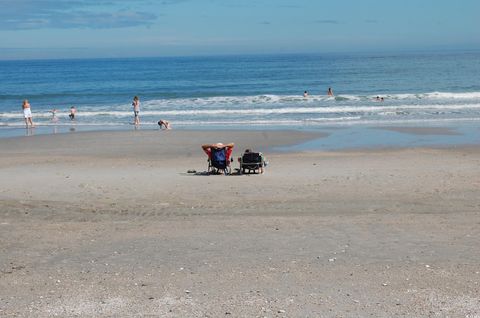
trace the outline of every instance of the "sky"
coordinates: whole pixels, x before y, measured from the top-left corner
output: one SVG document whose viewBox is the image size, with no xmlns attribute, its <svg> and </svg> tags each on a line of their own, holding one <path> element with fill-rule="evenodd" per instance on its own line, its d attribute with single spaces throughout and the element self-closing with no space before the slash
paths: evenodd
<svg viewBox="0 0 480 318">
<path fill-rule="evenodd" d="M 303 0 L 0 0 L 0 59 L 86 58 L 212 55 L 241 54 L 360 52 L 424 50 L 480 50 L 480 0 L 453 1 L 449 0 Z"/>
</svg>

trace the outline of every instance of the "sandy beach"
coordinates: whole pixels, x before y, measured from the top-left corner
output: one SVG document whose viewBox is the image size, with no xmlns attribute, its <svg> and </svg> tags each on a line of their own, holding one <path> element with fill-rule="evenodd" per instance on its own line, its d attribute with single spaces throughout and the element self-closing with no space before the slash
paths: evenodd
<svg viewBox="0 0 480 318">
<path fill-rule="evenodd" d="M 294 131 L 141 131 L 91 132 L 0 139 L 0 317 L 146 317 L 442 317 L 480 317 L 480 147 L 421 148 L 288 152 L 285 147 L 324 137 L 321 133 Z M 204 176 L 186 173 L 192 169 L 201 172 L 207 169 L 207 160 L 199 145 L 214 142 L 235 142 L 234 161 L 247 147 L 264 152 L 269 162 L 265 175 Z M 412 133 L 426 134 L 435 132 L 420 130 Z"/>
</svg>

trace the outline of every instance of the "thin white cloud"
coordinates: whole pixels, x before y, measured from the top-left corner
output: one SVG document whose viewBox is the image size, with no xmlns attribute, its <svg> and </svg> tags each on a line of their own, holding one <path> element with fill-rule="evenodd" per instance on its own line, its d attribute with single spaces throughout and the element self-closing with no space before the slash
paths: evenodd
<svg viewBox="0 0 480 318">
<path fill-rule="evenodd" d="M 122 8 L 123 2 L 116 2 L 105 0 L 3 0 L 0 12 L 0 30 L 14 30 L 37 29 L 51 28 L 56 29 L 81 28 L 99 29 L 132 27 L 142 25 L 150 25 L 157 19 L 157 15 L 148 12 L 132 10 L 127 8 Z M 138 0 L 137 4 L 147 3 L 143 0 Z"/>
</svg>

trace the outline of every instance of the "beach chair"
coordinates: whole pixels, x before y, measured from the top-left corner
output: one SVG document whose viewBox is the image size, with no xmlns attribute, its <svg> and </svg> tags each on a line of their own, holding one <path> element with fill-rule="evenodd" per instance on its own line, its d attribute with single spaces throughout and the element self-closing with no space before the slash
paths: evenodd
<svg viewBox="0 0 480 318">
<path fill-rule="evenodd" d="M 231 174 L 231 156 L 233 148 L 224 147 L 222 148 L 213 148 L 212 146 L 208 162 L 208 174 L 218 174 L 223 172 L 224 175 L 228 175 Z"/>
<path fill-rule="evenodd" d="M 253 172 L 254 173 L 262 173 L 264 172 L 264 168 L 266 165 L 263 154 L 260 152 L 253 152 L 249 150 L 246 150 L 240 159 L 240 173 L 244 174 L 247 173 L 249 174 Z"/>
</svg>

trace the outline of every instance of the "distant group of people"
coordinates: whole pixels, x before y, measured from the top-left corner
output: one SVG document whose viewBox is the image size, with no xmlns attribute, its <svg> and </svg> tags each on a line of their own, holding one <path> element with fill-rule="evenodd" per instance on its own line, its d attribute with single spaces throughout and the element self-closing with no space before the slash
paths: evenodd
<svg viewBox="0 0 480 318">
<path fill-rule="evenodd" d="M 209 160 L 208 174 L 222 172 L 227 175 L 231 173 L 231 164 L 234 160 L 231 158 L 234 146 L 234 143 L 225 144 L 221 143 L 216 143 L 212 144 L 205 144 L 201 146 L 203 150 L 207 155 Z M 239 174 L 246 173 L 257 173 L 263 174 L 268 163 L 266 160 L 264 155 L 260 152 L 255 152 L 250 149 L 246 149 L 241 157 L 237 158 L 240 165 Z"/>
<path fill-rule="evenodd" d="M 28 100 L 24 100 L 22 107 L 26 126 L 34 127 L 32 116 L 31 108 L 30 104 Z M 136 126 L 140 125 L 140 100 L 138 96 L 134 96 L 132 103 L 133 110 L 134 116 L 134 125 Z M 158 123 L 160 129 L 171 129 L 171 125 L 169 121 L 165 120 L 159 120 Z M 73 105 L 70 109 L 69 119 L 73 121 L 75 120 L 77 110 Z M 51 109 L 52 117 L 52 122 L 58 122 L 57 109 Z M 327 91 L 327 96 L 334 97 L 333 89 L 330 86 Z M 378 96 L 373 100 L 383 102 L 385 98 Z M 309 95 L 308 91 L 304 91 L 303 96 L 306 99 Z"/>
<path fill-rule="evenodd" d="M 327 91 L 327 96 L 334 97 L 333 89 L 330 86 Z M 307 98 L 309 95 L 308 91 L 304 91 L 303 96 L 305 98 Z"/>
<path fill-rule="evenodd" d="M 334 97 L 333 89 L 330 86 L 327 91 L 327 96 L 332 97 Z M 383 102 L 384 101 L 384 97 L 376 96 L 375 101 L 379 101 Z M 309 95 L 308 91 L 304 91 L 303 96 L 305 98 L 307 98 Z"/>
<path fill-rule="evenodd" d="M 34 127 L 32 116 L 31 106 L 28 100 L 24 100 L 22 106 L 26 127 Z M 134 96 L 132 104 L 134 115 L 134 125 L 136 126 L 140 125 L 140 120 L 139 116 L 140 112 L 140 101 L 138 96 Z M 169 121 L 165 120 L 159 120 L 158 123 L 160 129 L 171 129 L 171 125 Z M 70 109 L 69 117 L 71 121 L 74 121 L 76 116 L 77 110 L 74 105 Z M 57 109 L 53 108 L 50 112 L 52 115 L 51 121 L 54 123 L 58 122 Z"/>
<path fill-rule="evenodd" d="M 69 117 L 71 121 L 73 121 L 75 120 L 75 116 L 77 111 L 74 105 L 70 109 Z M 57 111 L 57 110 L 58 109 L 54 108 L 50 111 L 52 114 L 52 116 L 51 121 L 55 123 L 56 122 L 58 122 Z"/>
<path fill-rule="evenodd" d="M 74 105 L 73 107 L 70 107 L 70 114 L 68 114 L 68 118 L 70 118 L 70 120 L 75 120 L 75 115 L 77 114 L 77 110 Z M 54 123 L 58 122 L 57 111 L 57 109 L 55 108 L 50 111 L 52 114 L 52 123 Z"/>
<path fill-rule="evenodd" d="M 134 125 L 136 126 L 140 125 L 140 101 L 138 96 L 134 96 L 132 103 L 133 110 L 134 116 Z M 159 125 L 160 129 L 167 129 L 167 130 L 171 129 L 171 125 L 169 121 L 165 120 L 160 120 L 156 123 Z"/>
<path fill-rule="evenodd" d="M 33 122 L 31 108 L 31 106 L 28 100 L 24 100 L 22 104 L 22 108 L 25 122 L 27 129 L 30 125 L 30 127 L 34 127 L 35 126 Z M 71 121 L 75 120 L 76 109 L 73 105 L 70 109 L 70 112 L 69 117 Z M 58 120 L 57 113 L 57 109 L 53 108 L 50 112 L 52 113 L 52 116 L 51 121 L 53 122 L 57 122 Z"/>
</svg>

